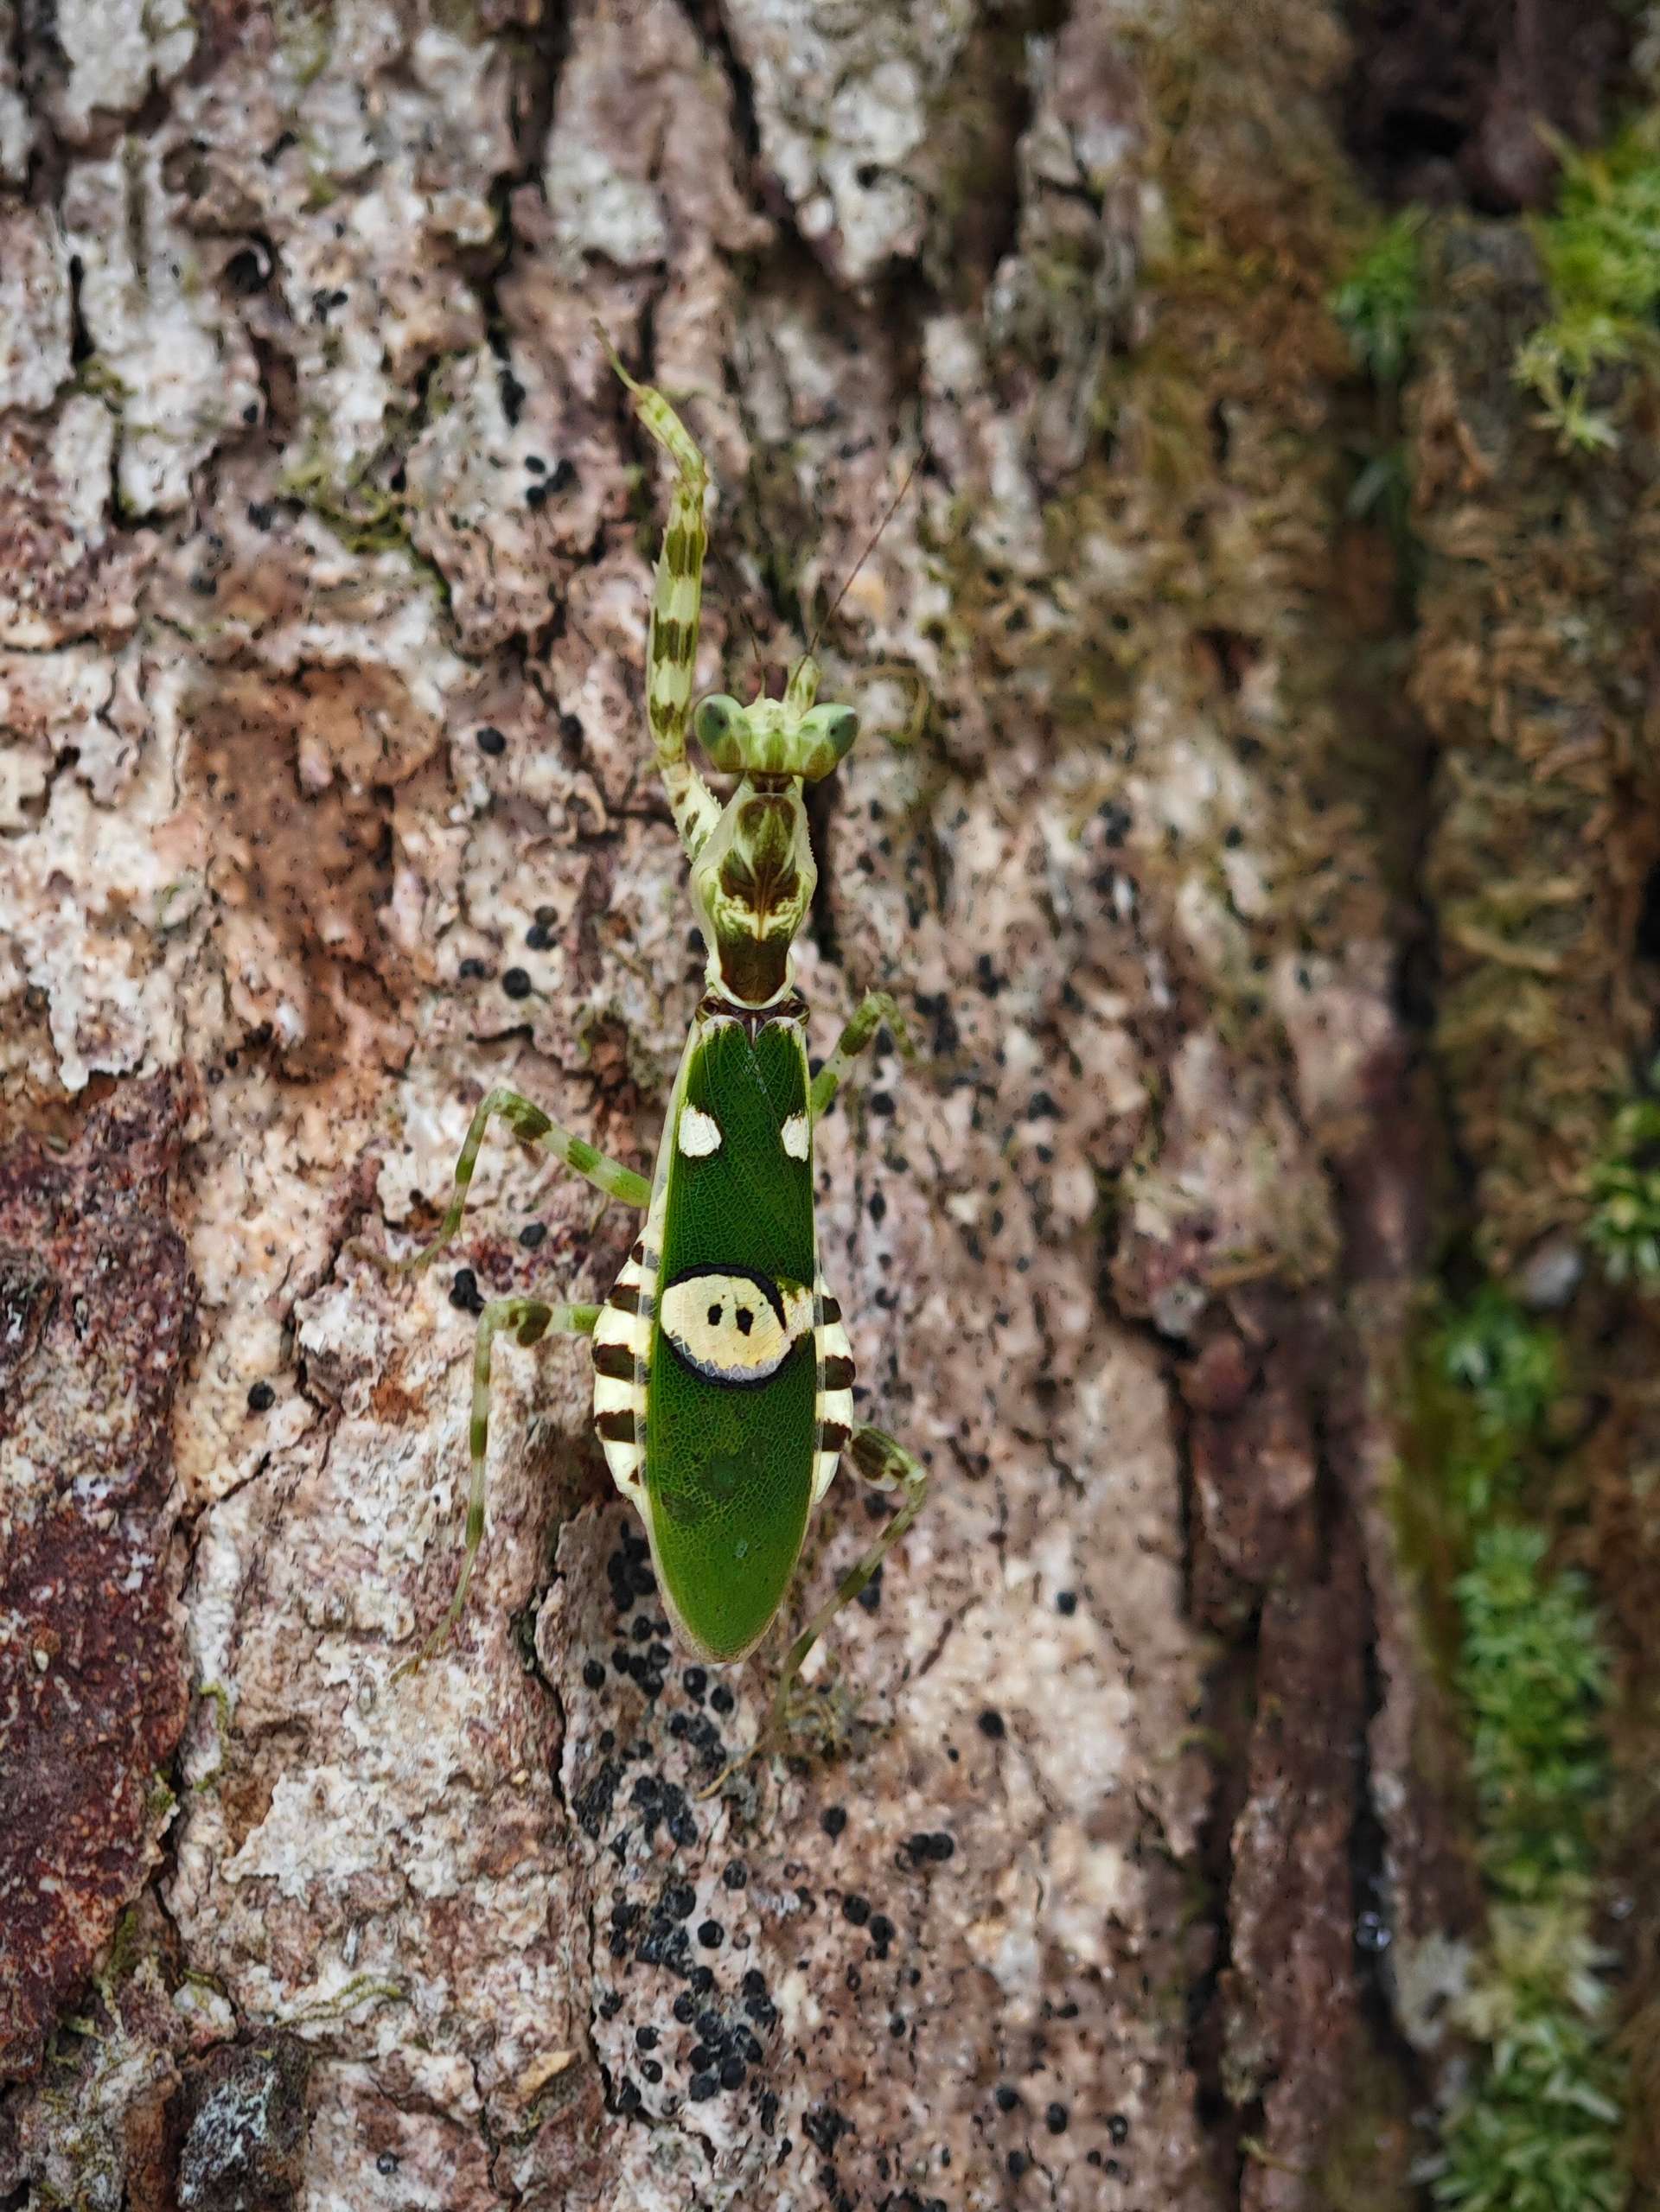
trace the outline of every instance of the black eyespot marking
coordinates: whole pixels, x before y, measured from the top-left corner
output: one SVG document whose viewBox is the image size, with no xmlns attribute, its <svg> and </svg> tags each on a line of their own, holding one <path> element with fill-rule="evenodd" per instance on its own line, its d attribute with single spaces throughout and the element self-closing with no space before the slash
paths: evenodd
<svg viewBox="0 0 1660 2212">
<path fill-rule="evenodd" d="M 739 1387 L 762 1383 L 776 1374 L 807 1337 L 805 1311 L 788 1314 L 778 1284 L 752 1271 L 705 1265 L 686 1269 L 661 1291 L 658 1310 L 665 1341 L 681 1362 L 712 1381 Z M 792 1290 L 792 1299 L 804 1305 L 801 1293 Z"/>
</svg>

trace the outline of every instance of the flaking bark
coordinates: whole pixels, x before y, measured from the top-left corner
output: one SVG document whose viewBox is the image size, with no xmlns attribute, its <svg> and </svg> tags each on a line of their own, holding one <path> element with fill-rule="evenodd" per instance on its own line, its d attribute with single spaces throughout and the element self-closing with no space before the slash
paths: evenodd
<svg viewBox="0 0 1660 2212">
<path fill-rule="evenodd" d="M 1332 465 L 1354 404 L 1325 299 L 1360 210 L 1331 121 L 1344 52 L 1333 11 L 1299 4 L 614 0 L 83 6 L 0 14 L 0 1004 L 14 1128 L 78 1138 L 189 1073 L 188 1151 L 169 1200 L 201 1304 L 198 1343 L 167 1368 L 191 1703 L 159 1872 L 130 1835 L 105 1892 L 139 1900 L 68 2030 L 58 1981 L 39 1995 L 0 2126 L 0 2185 L 127 2203 L 722 2208 L 1316 2208 L 1344 2131 L 1403 2202 L 1412 2071 L 1352 1935 L 1362 1910 L 1393 1910 L 1402 1985 L 1457 1947 L 1469 1898 L 1408 1761 L 1419 1690 L 1379 1503 L 1389 1365 L 1419 1253 L 1417 1115 L 1392 1001 L 1386 790 L 1370 763 L 1389 622 Z M 601 1297 L 633 1234 L 622 1210 L 493 1143 L 452 1266 L 388 1284 L 357 1250 L 426 1231 L 476 1099 L 504 1080 L 642 1170 L 700 978 L 678 848 L 651 773 L 641 711 L 647 578 L 664 491 L 591 330 L 596 314 L 629 360 L 683 403 L 719 484 L 703 676 L 742 689 L 800 645 L 924 446 L 923 467 L 825 636 L 826 697 L 854 697 L 868 730 L 815 808 L 820 904 L 801 968 L 825 1042 L 865 988 L 893 990 L 923 1041 L 917 1066 L 873 1060 L 821 1132 L 822 1246 L 874 1418 L 932 1466 L 934 1502 L 833 1644 L 848 1715 L 833 1754 L 693 1798 L 761 1719 L 776 1653 L 721 1689 L 658 1657 L 648 1576 L 590 1435 L 581 1348 L 499 1354 L 489 1533 L 462 1634 L 412 1681 L 391 1677 L 447 1598 L 457 1557 L 475 1291 Z M 844 1476 L 810 1564 L 816 1590 L 869 1540 L 865 1506 Z M 24 1132 L 10 1171 L 41 1204 L 54 1168 Z M 920 741 L 895 743 L 916 677 L 930 702 Z"/>
</svg>

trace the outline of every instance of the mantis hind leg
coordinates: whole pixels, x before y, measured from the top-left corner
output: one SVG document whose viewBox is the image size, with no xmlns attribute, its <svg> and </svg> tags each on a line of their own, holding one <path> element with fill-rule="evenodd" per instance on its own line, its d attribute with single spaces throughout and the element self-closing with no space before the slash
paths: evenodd
<svg viewBox="0 0 1660 2212">
<path fill-rule="evenodd" d="M 840 1580 L 833 1596 L 809 1620 L 790 1647 L 782 1670 L 767 1724 L 751 1749 L 731 1764 L 699 1795 L 705 1798 L 718 1791 L 728 1777 L 769 1746 L 785 1740 L 789 1730 L 797 1682 L 808 1654 L 840 1612 L 869 1586 L 892 1546 L 907 1533 L 925 1504 L 929 1485 L 929 1473 L 910 1452 L 885 1433 L 866 1424 L 855 1430 L 845 1449 L 857 1473 L 876 1489 L 900 1492 L 903 1501 L 873 1546 Z"/>
<path fill-rule="evenodd" d="M 532 1347 L 550 1333 L 592 1334 L 602 1310 L 593 1304 L 552 1304 L 536 1297 L 520 1296 L 490 1301 L 480 1314 L 475 1345 L 473 1401 L 469 1430 L 471 1478 L 462 1563 L 449 1610 L 413 1657 L 399 1667 L 393 1680 L 417 1671 L 454 1629 L 463 1610 L 485 1522 L 488 1418 L 493 1341 L 501 1330 L 509 1330 L 521 1347 Z"/>
<path fill-rule="evenodd" d="M 509 1088 L 497 1087 L 489 1092 L 476 1108 L 454 1170 L 452 1198 L 437 1236 L 418 1253 L 395 1265 L 394 1272 L 408 1272 L 428 1265 L 459 1231 L 482 1140 L 491 1119 L 501 1118 L 520 1140 L 546 1151 L 608 1195 L 642 1210 L 649 1202 L 650 1183 L 565 1129 L 533 1103 Z"/>
</svg>

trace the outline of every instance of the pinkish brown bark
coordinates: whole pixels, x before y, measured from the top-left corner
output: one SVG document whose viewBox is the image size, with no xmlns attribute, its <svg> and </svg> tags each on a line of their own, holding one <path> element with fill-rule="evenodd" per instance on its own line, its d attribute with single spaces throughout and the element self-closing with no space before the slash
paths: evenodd
<svg viewBox="0 0 1660 2212">
<path fill-rule="evenodd" d="M 60 5 L 52 20 L 0 7 L 0 1005 L 24 1322 L 7 1437 L 80 1552 L 120 1541 L 68 1472 L 99 1450 L 73 1293 L 29 1288 L 91 1268 L 146 1445 L 123 1458 L 156 1558 L 95 1626 L 143 1692 L 93 1763 L 68 1722 L 29 1742 L 23 1798 L 76 1811 L 8 1839 L 26 1914 L 51 1890 L 73 1943 L 6 1961 L 16 2081 L 0 2118 L 0 2184 L 112 2205 L 802 2207 L 1314 2208 L 1357 2069 L 1401 2077 L 1355 1923 L 1437 1857 L 1405 1763 L 1414 1679 L 1376 1496 L 1388 1445 L 1366 1302 L 1395 1316 L 1414 1256 L 1386 902 L 1371 843 L 1327 791 L 1365 624 L 1331 463 L 1346 402 L 1323 293 L 1354 194 L 1330 121 L 1342 46 L 1331 11 L 1271 0 L 1259 35 L 1212 3 L 789 1 Z M 664 494 L 591 328 L 594 316 L 693 423 L 719 484 L 704 679 L 797 650 L 921 450 L 923 468 L 827 634 L 827 688 L 865 709 L 867 733 L 817 810 L 821 905 L 801 966 L 824 1042 L 865 988 L 898 993 L 926 1044 L 914 1069 L 877 1059 L 822 1132 L 822 1247 L 877 1418 L 932 1466 L 930 1508 L 832 1642 L 846 1718 L 831 1750 L 695 1795 L 760 1722 L 776 1654 L 717 1687 L 667 1651 L 636 1533 L 591 1444 L 580 1348 L 498 1353 L 489 1532 L 463 1631 L 417 1678 L 393 1678 L 451 1588 L 465 1473 L 471 1289 L 602 1296 L 632 1233 L 586 1189 L 493 1144 L 453 1269 L 388 1284 L 358 1252 L 429 1229 L 472 1105 L 509 1080 L 632 1166 L 648 1163 L 700 966 L 640 712 L 648 572 Z M 808 1567 L 817 1590 L 869 1539 L 852 1484 L 838 1485 Z M 91 1660 L 49 1655 L 29 1696 L 95 1687 Z M 28 1506 L 3 1571 L 27 1580 L 42 1519 Z M 98 1807 L 108 1815 L 95 1882 L 73 1886 Z M 928 726 L 897 741 L 919 678 Z"/>
</svg>

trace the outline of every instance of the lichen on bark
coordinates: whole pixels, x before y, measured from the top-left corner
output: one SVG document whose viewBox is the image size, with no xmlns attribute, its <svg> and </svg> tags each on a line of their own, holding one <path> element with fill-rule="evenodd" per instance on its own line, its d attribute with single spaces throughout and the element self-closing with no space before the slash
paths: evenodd
<svg viewBox="0 0 1660 2212">
<path fill-rule="evenodd" d="M 1302 2209 L 1369 2158 L 1379 2203 L 1408 2201 L 1407 2107 L 1442 2062 L 1432 2006 L 1407 2004 L 1470 1918 L 1440 1799 L 1415 1768 L 1421 1682 L 1382 1512 L 1390 1361 L 1421 1257 L 1423 1126 L 1393 990 L 1413 749 L 1388 549 L 1344 512 L 1342 451 L 1363 405 L 1325 301 L 1363 210 L 1332 122 L 1345 48 L 1332 10 L 1293 3 L 605 0 L 276 5 L 58 10 L 0 40 L 0 1069 L 39 1207 L 73 1142 L 191 1073 L 186 1156 L 170 1195 L 201 1316 L 166 1363 L 190 1700 L 160 1872 L 0 2122 L 0 2183 L 118 2203 L 801 2206 Z M 634 1232 L 586 1189 L 493 1142 L 451 1266 L 389 1283 L 361 1252 L 428 1233 L 476 1099 L 508 1081 L 632 1167 L 647 1165 L 702 969 L 640 711 L 649 570 L 666 489 L 591 328 L 593 317 L 693 423 L 717 479 L 701 682 L 748 689 L 848 587 L 821 640 L 827 691 L 865 710 L 860 746 L 813 805 L 821 890 L 800 966 L 827 1043 L 862 990 L 895 991 L 924 1047 L 914 1068 L 878 1055 L 820 1132 L 821 1246 L 876 1418 L 929 1463 L 933 1502 L 827 1655 L 833 1741 L 696 1798 L 759 1724 L 776 1654 L 719 1682 L 671 1653 L 637 1533 L 592 1444 L 580 1348 L 497 1348 L 489 1531 L 463 1629 L 413 1680 L 394 1676 L 452 1586 L 478 1295 L 603 1296 Z M 852 1482 L 837 1487 L 807 1564 L 816 1592 L 870 1539 Z M 1354 1935 L 1364 1913 L 1395 1938 L 1393 1983 Z"/>
</svg>

